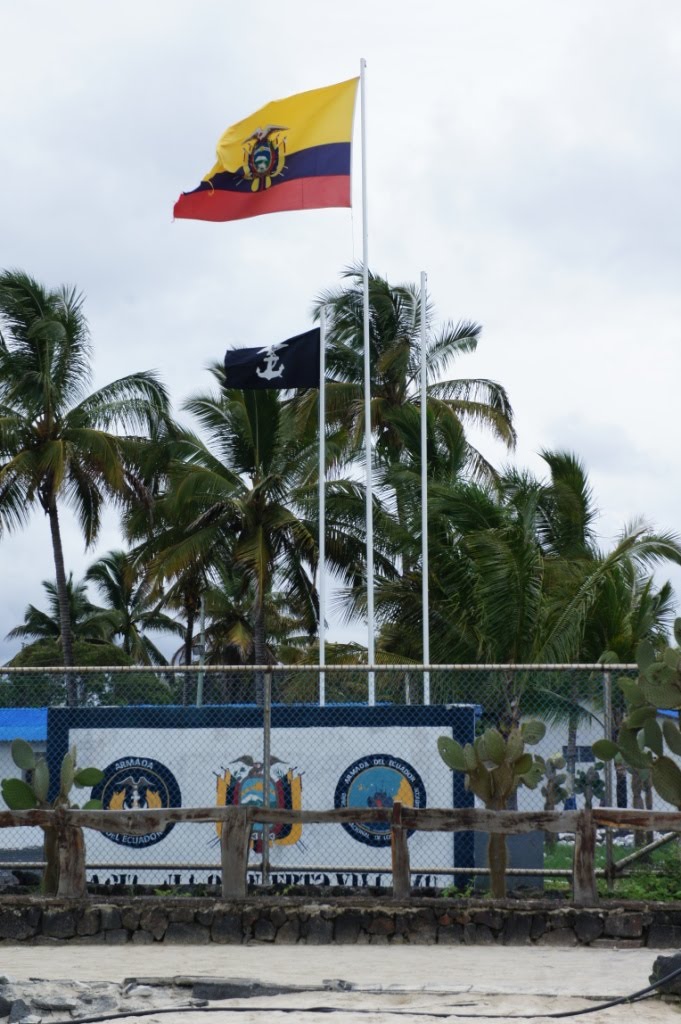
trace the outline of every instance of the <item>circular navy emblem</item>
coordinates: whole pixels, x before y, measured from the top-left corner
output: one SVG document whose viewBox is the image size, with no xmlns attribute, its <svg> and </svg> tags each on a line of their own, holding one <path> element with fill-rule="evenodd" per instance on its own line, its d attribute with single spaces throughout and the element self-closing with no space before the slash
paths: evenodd
<svg viewBox="0 0 681 1024">
<path fill-rule="evenodd" d="M 336 787 L 334 802 L 334 807 L 392 807 L 396 801 L 406 806 L 426 807 L 426 792 L 421 777 L 411 764 L 398 757 L 387 754 L 373 754 L 355 761 L 343 772 Z M 356 840 L 371 846 L 390 846 L 390 822 L 359 822 L 343 824 L 343 828 Z"/>
<path fill-rule="evenodd" d="M 92 798 L 101 800 L 104 809 L 116 810 L 149 809 L 181 806 L 181 794 L 179 785 L 171 770 L 157 760 L 141 757 L 121 757 L 104 768 L 104 780 L 92 789 Z M 116 844 L 139 848 L 154 845 L 166 837 L 175 825 L 171 824 L 161 831 L 140 835 L 128 835 L 107 832 L 101 833 Z"/>
</svg>

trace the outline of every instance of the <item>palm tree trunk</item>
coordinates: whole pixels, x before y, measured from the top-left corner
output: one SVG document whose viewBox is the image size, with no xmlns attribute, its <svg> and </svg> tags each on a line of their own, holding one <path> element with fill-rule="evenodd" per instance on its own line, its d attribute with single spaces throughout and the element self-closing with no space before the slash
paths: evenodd
<svg viewBox="0 0 681 1024">
<path fill-rule="evenodd" d="M 186 606 L 186 625 L 183 658 L 184 664 L 189 667 L 192 663 L 195 614 L 193 604 Z"/>
<path fill-rule="evenodd" d="M 73 648 L 73 640 L 69 606 L 62 544 L 60 530 L 56 497 L 52 494 L 49 500 L 48 509 L 56 577 L 56 582 L 60 622 L 60 627 L 64 664 L 67 668 L 74 665 Z M 74 706 L 76 702 L 76 680 L 70 673 L 67 685 L 67 701 L 69 706 Z"/>
<path fill-rule="evenodd" d="M 195 610 L 193 602 L 187 602 L 185 606 L 187 624 L 185 632 L 185 639 L 183 657 L 185 666 L 189 666 L 192 664 L 193 642 L 195 618 Z M 189 701 L 189 686 L 190 682 L 189 673 L 184 673 L 182 700 L 184 706 L 188 705 Z"/>
</svg>

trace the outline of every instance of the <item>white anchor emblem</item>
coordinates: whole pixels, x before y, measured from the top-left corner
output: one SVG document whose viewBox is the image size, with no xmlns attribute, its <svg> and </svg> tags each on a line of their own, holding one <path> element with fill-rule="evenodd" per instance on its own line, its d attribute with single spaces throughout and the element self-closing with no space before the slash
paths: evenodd
<svg viewBox="0 0 681 1024">
<path fill-rule="evenodd" d="M 280 362 L 279 358 L 276 353 L 276 349 L 288 347 L 283 343 L 272 348 L 266 348 L 259 350 L 263 353 L 267 353 L 265 360 L 265 369 L 256 368 L 256 374 L 260 377 L 269 381 L 283 376 L 284 364 Z M 275 368 L 280 364 L 278 369 Z"/>
</svg>

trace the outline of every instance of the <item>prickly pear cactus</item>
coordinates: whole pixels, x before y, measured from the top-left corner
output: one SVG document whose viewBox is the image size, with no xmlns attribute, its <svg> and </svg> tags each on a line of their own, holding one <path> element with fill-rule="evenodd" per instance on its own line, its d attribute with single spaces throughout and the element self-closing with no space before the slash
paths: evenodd
<svg viewBox="0 0 681 1024">
<path fill-rule="evenodd" d="M 544 759 L 525 751 L 525 745 L 539 744 L 545 733 L 545 726 L 539 721 L 529 721 L 510 731 L 506 739 L 496 728 L 489 728 L 471 744 L 461 745 L 450 737 L 439 737 L 438 750 L 445 764 L 453 770 L 465 773 L 465 784 L 490 810 L 504 810 L 509 800 L 521 784 L 534 790 L 545 775 Z M 489 833 L 488 853 L 492 896 L 502 899 L 506 894 L 506 868 L 507 856 L 506 839 L 504 835 Z"/>
<path fill-rule="evenodd" d="M 30 782 L 17 778 L 3 779 L 0 785 L 3 798 L 11 810 L 28 809 L 38 807 L 46 808 L 59 806 L 74 807 L 79 806 L 69 802 L 70 794 L 74 785 L 79 788 L 90 788 L 98 784 L 103 778 L 103 774 L 99 769 L 93 768 L 76 769 L 76 747 L 71 748 L 65 755 L 61 763 L 59 792 L 52 802 L 48 797 L 50 786 L 50 773 L 45 757 L 41 754 L 36 756 L 30 744 L 21 739 L 16 739 L 11 744 L 10 753 L 15 764 L 21 771 L 29 774 Z M 86 809 L 101 809 L 101 801 L 90 800 L 82 806 Z"/>
<path fill-rule="evenodd" d="M 602 762 L 594 762 L 586 771 L 582 770 L 576 773 L 575 780 L 575 793 L 583 796 L 585 809 L 592 809 L 594 798 L 603 799 L 606 789 L 604 780 L 600 773 L 604 766 Z"/>
<path fill-rule="evenodd" d="M 616 742 L 604 739 L 592 744 L 594 755 L 605 761 L 618 759 L 645 777 L 649 772 L 653 786 L 661 798 L 681 810 L 681 767 L 664 751 L 666 749 L 681 758 L 681 731 L 670 718 L 658 723 L 658 710 L 681 710 L 681 618 L 674 623 L 674 638 L 678 646 L 657 652 L 648 641 L 642 643 L 637 650 L 638 680 L 622 678 L 618 682 L 627 703 L 628 714 L 621 727 Z"/>
<path fill-rule="evenodd" d="M 562 754 L 555 754 L 544 761 L 545 783 L 541 788 L 541 792 L 545 799 L 545 810 L 553 810 L 561 802 L 568 798 L 571 794 L 570 786 L 566 786 L 569 777 L 562 770 L 567 764 Z"/>
<path fill-rule="evenodd" d="M 90 788 L 101 782 L 104 776 L 100 770 L 92 767 L 77 770 L 75 746 L 65 754 L 60 769 L 60 786 L 57 795 L 50 801 L 50 774 L 47 762 L 43 755 L 36 756 L 30 744 L 21 739 L 15 739 L 11 745 L 11 756 L 16 766 L 28 776 L 29 781 L 19 778 L 5 778 L 0 784 L 0 791 L 9 810 L 21 810 L 37 808 L 75 807 L 79 805 L 70 803 L 70 794 L 74 785 L 79 788 Z M 46 895 L 55 895 L 58 889 L 59 875 L 58 846 L 54 827 L 45 826 L 44 831 L 44 852 L 46 864 L 42 888 Z M 83 805 L 83 809 L 102 809 L 101 801 L 90 799 Z"/>
<path fill-rule="evenodd" d="M 462 746 L 450 737 L 439 737 L 438 750 L 446 765 L 453 770 L 464 772 L 466 776 L 465 785 L 482 800 L 487 808 L 500 810 L 506 808 L 509 799 L 521 784 L 534 790 L 544 775 L 544 763 L 542 759 L 525 752 L 525 744 L 535 745 L 542 739 L 545 733 L 545 725 L 537 721 L 530 721 L 517 728 L 512 729 L 506 739 L 496 728 L 489 728 L 471 744 Z"/>
<path fill-rule="evenodd" d="M 560 754 L 556 753 L 544 761 L 544 767 L 545 779 L 544 784 L 541 788 L 541 793 L 544 798 L 544 809 L 548 811 L 555 810 L 558 804 L 568 798 L 571 793 L 567 773 L 562 771 L 566 765 L 565 758 Z M 546 831 L 544 838 L 546 847 L 551 849 L 556 846 L 558 837 L 555 833 Z"/>
</svg>

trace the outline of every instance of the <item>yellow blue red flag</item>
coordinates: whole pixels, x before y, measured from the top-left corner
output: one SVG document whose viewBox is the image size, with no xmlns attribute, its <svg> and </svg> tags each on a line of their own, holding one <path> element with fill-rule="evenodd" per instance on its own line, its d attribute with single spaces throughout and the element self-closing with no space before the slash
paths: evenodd
<svg viewBox="0 0 681 1024">
<path fill-rule="evenodd" d="M 270 102 L 255 113 L 228 128 L 217 143 L 217 163 L 195 190 L 181 194 L 174 207 L 175 217 L 213 221 L 227 221 L 282 211 L 329 207 L 351 206 L 350 187 L 351 151 L 354 110 L 358 77 L 344 82 Z"/>
</svg>

